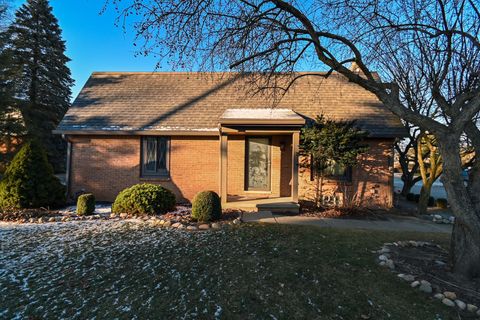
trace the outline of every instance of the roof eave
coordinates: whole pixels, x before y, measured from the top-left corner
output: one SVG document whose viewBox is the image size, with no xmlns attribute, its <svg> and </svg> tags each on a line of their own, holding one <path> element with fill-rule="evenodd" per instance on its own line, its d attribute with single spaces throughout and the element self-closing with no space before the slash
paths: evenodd
<svg viewBox="0 0 480 320">
<path fill-rule="evenodd" d="M 302 117 L 302 119 L 247 119 L 243 118 L 227 119 L 223 118 L 218 122 L 222 125 L 288 125 L 301 126 L 305 125 L 305 121 Z"/>
<path fill-rule="evenodd" d="M 60 129 L 51 131 L 53 134 L 62 135 L 108 135 L 131 136 L 142 136 L 153 135 L 158 136 L 162 135 L 169 136 L 218 136 L 219 132 L 217 128 L 210 130 L 64 130 Z"/>
</svg>

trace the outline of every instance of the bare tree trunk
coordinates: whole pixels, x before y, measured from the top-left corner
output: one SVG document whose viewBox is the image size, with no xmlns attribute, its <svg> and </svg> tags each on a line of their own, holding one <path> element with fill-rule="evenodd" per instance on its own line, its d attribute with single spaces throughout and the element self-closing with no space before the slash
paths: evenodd
<svg viewBox="0 0 480 320">
<path fill-rule="evenodd" d="M 323 176 L 322 174 L 320 175 L 316 173 L 315 174 L 315 180 L 316 184 L 315 193 L 315 206 L 318 208 L 322 206 L 322 199 L 323 189 L 322 191 L 323 183 Z"/>
<path fill-rule="evenodd" d="M 433 187 L 429 184 L 424 184 L 421 189 L 420 196 L 418 204 L 418 214 L 422 215 L 427 213 L 428 204 L 431 193 L 431 187 Z"/>
<path fill-rule="evenodd" d="M 314 202 L 315 200 L 315 205 L 317 208 L 319 207 L 320 199 L 319 197 L 320 193 L 319 178 L 317 174 L 315 174 L 315 180 L 316 184 L 315 191 L 315 197 Z"/>
<path fill-rule="evenodd" d="M 405 197 L 409 194 L 413 186 L 415 186 L 417 182 L 421 181 L 421 177 L 415 177 L 413 172 L 406 174 L 402 174 L 403 187 L 402 188 L 401 195 Z"/>
<path fill-rule="evenodd" d="M 418 169 L 417 142 L 412 143 L 412 142 L 408 145 L 407 149 L 403 150 L 399 147 L 398 143 L 395 144 L 395 148 L 399 156 L 399 163 L 401 167 L 402 174 L 401 178 L 403 185 L 401 192 L 402 196 L 406 197 L 408 193 L 410 193 L 411 188 L 419 181 L 421 180 L 421 177 L 415 177 L 415 173 L 416 173 Z M 414 161 L 410 161 L 408 154 L 409 150 L 413 150 L 415 154 Z M 409 164 L 413 162 L 413 166 L 410 170 Z M 414 137 L 410 137 L 411 140 L 415 139 Z"/>
<path fill-rule="evenodd" d="M 458 139 L 455 135 L 445 135 L 440 137 L 438 142 L 444 163 L 444 169 L 442 181 L 446 189 L 452 210 L 456 218 L 451 239 L 450 256 L 451 264 L 455 273 L 463 275 L 472 278 L 480 276 L 480 231 L 480 208 L 474 204 L 473 199 L 465 185 L 461 173 L 462 169 Z"/>
<path fill-rule="evenodd" d="M 405 197 L 406 197 L 409 192 L 410 194 L 410 191 L 414 184 L 412 183 L 412 179 L 409 179 L 409 178 L 405 176 L 404 178 L 402 175 L 403 186 L 401 191 L 401 195 Z"/>
</svg>

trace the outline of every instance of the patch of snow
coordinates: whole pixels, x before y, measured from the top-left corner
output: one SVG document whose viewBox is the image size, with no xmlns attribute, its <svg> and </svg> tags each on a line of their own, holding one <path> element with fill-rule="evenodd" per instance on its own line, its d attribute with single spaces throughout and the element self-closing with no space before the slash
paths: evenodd
<svg viewBox="0 0 480 320">
<path fill-rule="evenodd" d="M 216 310 L 214 315 L 215 317 L 215 319 L 220 319 L 220 318 L 222 311 L 222 307 L 218 305 L 216 305 Z"/>
<path fill-rule="evenodd" d="M 282 120 L 290 120 L 303 119 L 296 113 L 292 109 L 281 108 L 240 108 L 236 109 L 228 109 L 222 114 L 221 119 L 262 119 L 273 120 L 277 119 Z"/>
<path fill-rule="evenodd" d="M 111 205 L 103 204 L 96 204 L 94 214 L 110 215 L 111 211 Z M 66 215 L 75 214 L 77 209 L 77 205 L 71 205 L 73 206 L 68 206 L 64 208 L 59 209 L 58 212 L 61 214 Z"/>
</svg>

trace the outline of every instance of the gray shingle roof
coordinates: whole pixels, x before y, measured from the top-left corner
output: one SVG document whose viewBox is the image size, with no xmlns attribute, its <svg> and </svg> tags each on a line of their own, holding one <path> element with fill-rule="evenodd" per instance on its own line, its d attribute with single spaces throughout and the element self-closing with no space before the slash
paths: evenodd
<svg viewBox="0 0 480 320">
<path fill-rule="evenodd" d="M 103 131 L 113 134 L 118 133 L 143 131 L 218 132 L 219 119 L 227 109 L 246 109 L 272 108 L 272 98 L 261 94 L 254 95 L 247 93 L 252 87 L 245 86 L 246 78 L 236 73 L 158 73 L 93 73 L 57 128 L 57 132 L 76 134 Z M 405 135 L 405 130 L 398 117 L 383 107 L 375 96 L 359 86 L 349 82 L 342 76 L 334 73 L 327 78 L 313 76 L 300 78 L 282 99 L 274 106 L 278 108 L 291 109 L 308 119 L 322 113 L 331 118 L 341 120 L 356 119 L 358 126 L 369 131 L 372 137 L 397 137 Z"/>
</svg>

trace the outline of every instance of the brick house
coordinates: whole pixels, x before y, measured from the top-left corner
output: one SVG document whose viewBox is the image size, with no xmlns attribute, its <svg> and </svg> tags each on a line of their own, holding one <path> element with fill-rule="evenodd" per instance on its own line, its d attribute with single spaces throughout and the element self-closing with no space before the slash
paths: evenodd
<svg viewBox="0 0 480 320">
<path fill-rule="evenodd" d="M 69 145 L 67 181 L 70 196 L 85 192 L 93 192 L 98 200 L 113 201 L 119 191 L 134 184 L 144 182 L 161 184 L 174 192 L 179 202 L 191 200 L 198 191 L 216 190 L 221 196 L 224 207 L 248 208 L 253 209 L 263 207 L 298 210 L 298 200 L 312 200 L 318 186 L 309 169 L 298 156 L 300 131 L 307 121 L 322 113 L 333 119 L 356 119 L 358 126 L 369 132 L 369 151 L 363 155 L 355 168 L 333 167 L 322 188 L 323 202 L 340 203 L 353 195 L 362 206 L 391 207 L 393 202 L 393 144 L 395 139 L 404 135 L 404 128 L 398 118 L 383 107 L 374 95 L 334 73 L 328 77 L 310 76 L 300 78 L 281 100 L 273 106 L 271 96 L 246 94 L 246 77 L 236 73 L 160 73 L 93 73 L 55 132 L 64 136 Z"/>
</svg>

